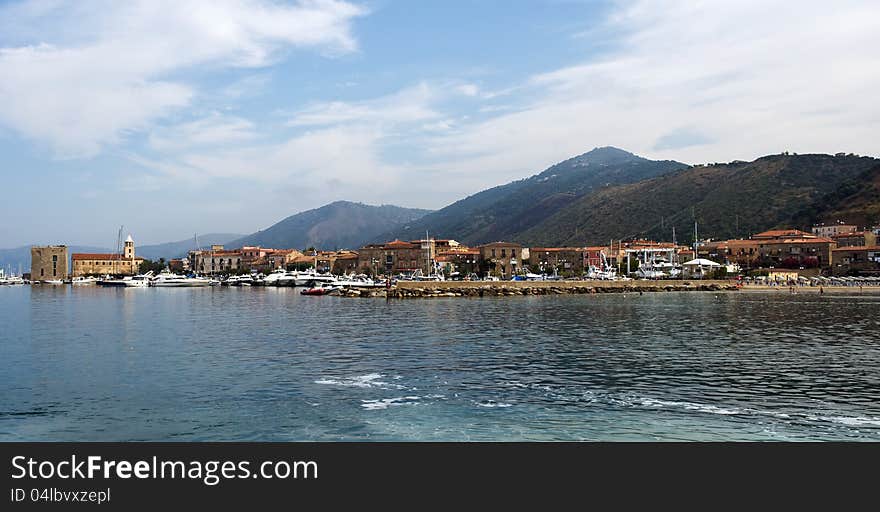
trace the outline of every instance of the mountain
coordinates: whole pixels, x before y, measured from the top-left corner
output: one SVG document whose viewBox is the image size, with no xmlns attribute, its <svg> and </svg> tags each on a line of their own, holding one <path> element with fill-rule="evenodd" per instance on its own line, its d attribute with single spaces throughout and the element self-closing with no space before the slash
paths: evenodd
<svg viewBox="0 0 880 512">
<path fill-rule="evenodd" d="M 381 233 L 395 229 L 400 226 L 412 222 L 430 212 L 431 210 L 411 209 L 390 205 L 373 206 L 360 203 L 338 201 L 319 208 L 292 215 L 266 229 L 227 243 L 227 247 L 233 248 L 249 245 L 278 248 L 293 248 L 304 249 L 312 246 L 323 249 L 356 249 L 372 240 Z"/>
<path fill-rule="evenodd" d="M 860 219 L 862 224 L 879 221 L 880 160 L 852 155 L 831 156 L 818 154 L 798 155 L 781 154 L 763 157 L 754 161 L 691 167 L 635 183 L 606 188 L 582 197 L 514 237 L 519 242 L 532 245 L 558 245 L 603 244 L 612 239 L 639 237 L 670 240 L 674 226 L 679 241 L 693 240 L 694 220 L 698 223 L 699 235 L 717 238 L 740 237 L 776 227 L 808 228 L 816 221 L 835 219 L 846 214 L 848 220 Z"/>
<path fill-rule="evenodd" d="M 687 167 L 686 164 L 673 161 L 652 161 L 613 147 L 602 147 L 556 164 L 534 176 L 482 191 L 425 216 L 401 228 L 380 234 L 375 241 L 382 241 L 397 238 L 405 240 L 420 238 L 427 231 L 440 237 L 452 238 L 470 245 L 499 240 L 511 240 L 582 198 L 610 186 L 636 182 Z"/>
<path fill-rule="evenodd" d="M 184 240 L 152 245 L 136 246 L 136 255 L 153 260 L 157 260 L 162 257 L 168 260 L 185 256 L 191 250 L 195 249 L 196 242 L 195 238 L 190 238 Z M 212 233 L 198 236 L 198 245 L 203 248 L 208 248 L 213 244 L 226 244 L 231 241 L 242 237 L 242 234 Z"/>
</svg>

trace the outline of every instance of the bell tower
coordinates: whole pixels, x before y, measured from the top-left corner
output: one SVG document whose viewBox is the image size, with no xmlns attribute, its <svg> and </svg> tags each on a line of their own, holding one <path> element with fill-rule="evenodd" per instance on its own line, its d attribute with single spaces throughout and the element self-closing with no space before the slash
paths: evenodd
<svg viewBox="0 0 880 512">
<path fill-rule="evenodd" d="M 124 259 L 129 260 L 133 260 L 135 257 L 135 251 L 133 237 L 129 234 L 127 238 L 124 243 Z"/>
</svg>

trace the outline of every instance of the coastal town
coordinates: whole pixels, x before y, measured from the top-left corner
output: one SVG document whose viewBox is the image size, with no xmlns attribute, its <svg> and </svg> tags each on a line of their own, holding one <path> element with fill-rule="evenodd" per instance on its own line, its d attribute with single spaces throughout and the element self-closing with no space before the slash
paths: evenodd
<svg viewBox="0 0 880 512">
<path fill-rule="evenodd" d="M 409 281 L 608 281 L 698 279 L 730 280 L 763 285 L 824 285 L 839 284 L 880 285 L 880 225 L 868 228 L 842 222 L 812 226 L 811 232 L 794 229 L 767 230 L 742 239 L 695 241 L 692 246 L 644 239 L 612 240 L 606 245 L 575 247 L 527 247 L 514 242 L 498 241 L 470 247 L 451 239 L 426 237 L 418 240 L 395 240 L 342 250 L 249 247 L 229 248 L 219 245 L 191 250 L 185 257 L 153 262 L 137 255 L 133 237 L 129 234 L 116 253 L 68 253 L 67 245 L 35 246 L 31 249 L 31 272 L 20 276 L 0 275 L 3 284 L 35 283 L 42 284 L 94 284 L 135 286 L 238 285 L 309 286 L 317 294 L 347 288 L 377 288 Z"/>
</svg>

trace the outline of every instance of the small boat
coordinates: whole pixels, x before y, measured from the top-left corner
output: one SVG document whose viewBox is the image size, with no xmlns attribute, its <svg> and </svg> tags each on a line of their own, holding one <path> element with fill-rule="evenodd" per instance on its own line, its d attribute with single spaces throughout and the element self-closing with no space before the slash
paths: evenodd
<svg viewBox="0 0 880 512">
<path fill-rule="evenodd" d="M 325 283 L 321 283 L 309 288 L 307 288 L 301 291 L 301 295 L 326 295 L 337 292 L 342 289 L 339 286 L 329 285 Z"/>
<path fill-rule="evenodd" d="M 63 280 L 57 279 L 53 279 L 55 280 L 44 280 L 40 281 L 41 284 L 52 285 L 62 285 L 64 284 Z"/>
<path fill-rule="evenodd" d="M 94 277 L 88 276 L 78 276 L 71 279 L 70 284 L 75 285 L 93 285 L 97 283 L 98 279 Z"/>
</svg>

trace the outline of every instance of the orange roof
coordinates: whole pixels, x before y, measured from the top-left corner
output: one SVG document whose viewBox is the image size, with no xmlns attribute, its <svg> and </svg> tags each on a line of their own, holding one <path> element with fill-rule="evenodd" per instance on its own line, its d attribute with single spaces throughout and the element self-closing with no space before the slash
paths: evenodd
<svg viewBox="0 0 880 512">
<path fill-rule="evenodd" d="M 73 261 L 80 260 L 112 260 L 127 261 L 128 259 L 119 254 L 86 253 L 75 253 L 71 255 Z M 135 255 L 134 259 L 145 259 Z"/>
<path fill-rule="evenodd" d="M 756 234 L 752 236 L 753 239 L 758 238 L 775 238 L 795 236 L 799 236 L 814 237 L 815 235 L 802 231 L 795 229 L 787 229 L 783 230 L 770 230 L 760 233 Z"/>
<path fill-rule="evenodd" d="M 416 248 L 416 244 L 402 241 L 398 239 L 394 239 L 396 240 L 389 242 L 384 245 L 384 247 L 391 248 Z"/>
<path fill-rule="evenodd" d="M 828 238 L 816 237 L 809 238 L 790 238 L 767 240 L 760 241 L 768 245 L 777 244 L 795 244 L 799 243 L 803 244 L 812 243 L 835 243 L 834 241 Z"/>
</svg>

